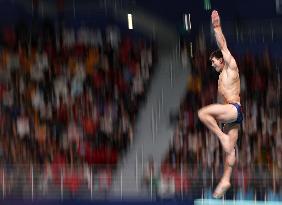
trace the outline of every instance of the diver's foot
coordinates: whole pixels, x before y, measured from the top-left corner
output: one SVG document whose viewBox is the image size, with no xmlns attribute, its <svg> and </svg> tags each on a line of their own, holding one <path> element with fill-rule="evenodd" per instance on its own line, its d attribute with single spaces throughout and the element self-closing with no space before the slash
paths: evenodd
<svg viewBox="0 0 282 205">
<path fill-rule="evenodd" d="M 217 186 L 213 194 L 213 197 L 217 199 L 222 198 L 220 197 L 224 197 L 223 196 L 230 187 L 231 185 L 229 181 L 221 180 L 219 184 Z"/>
</svg>

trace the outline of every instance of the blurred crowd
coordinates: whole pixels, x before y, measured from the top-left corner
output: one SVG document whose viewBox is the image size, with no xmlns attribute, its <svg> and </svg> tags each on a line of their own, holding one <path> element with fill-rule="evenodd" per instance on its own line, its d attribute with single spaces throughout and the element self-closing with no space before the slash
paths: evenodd
<svg viewBox="0 0 282 205">
<path fill-rule="evenodd" d="M 83 166 L 102 165 L 115 166 L 132 142 L 135 118 L 144 99 L 145 95 L 153 69 L 154 53 L 154 44 L 146 39 L 123 34 L 116 26 L 108 26 L 104 30 L 82 27 L 76 30 L 67 28 L 56 32 L 48 26 L 46 30 L 25 33 L 23 28 L 14 29 L 8 28 L 3 29 L 2 44 L 0 52 L 0 165 L 30 165 L 39 166 L 45 169 L 45 178 L 49 176 L 47 170 L 51 168 L 52 172 L 58 170 L 57 164 L 76 167 Z"/>
<path fill-rule="evenodd" d="M 239 154 L 237 164 L 234 170 L 234 186 L 238 192 L 238 197 L 246 195 L 248 189 L 253 191 L 251 195 L 248 191 L 248 196 L 253 200 L 255 188 L 258 192 L 266 193 L 267 197 L 275 198 L 281 194 L 280 184 L 282 171 L 282 138 L 281 134 L 282 122 L 281 86 L 280 73 L 281 59 L 273 59 L 267 47 L 256 54 L 249 52 L 244 47 L 244 43 L 237 46 L 240 51 L 235 49 L 230 51 L 237 61 L 240 73 L 241 93 L 241 102 L 244 114 L 244 119 L 238 139 Z M 208 59 L 213 47 L 216 50 L 216 45 L 209 44 L 203 31 L 199 33 L 194 45 L 195 51 L 191 59 L 192 69 L 187 81 L 187 93 L 180 106 L 177 116 L 176 125 L 169 149 L 162 163 L 160 178 L 160 190 L 165 188 L 167 192 L 172 192 L 178 194 L 182 192 L 191 193 L 201 186 L 209 188 L 212 178 L 219 179 L 222 173 L 223 159 L 224 155 L 217 137 L 210 132 L 199 120 L 197 116 L 197 111 L 202 107 L 220 101 L 217 91 L 217 85 L 218 75 L 211 65 Z M 189 52 L 190 48 L 188 43 L 182 45 L 185 55 L 191 56 Z M 206 194 L 211 196 L 212 188 Z M 182 183 L 178 182 L 181 175 Z M 227 45 L 232 48 L 234 46 L 229 44 Z M 242 50 L 246 51 L 244 54 Z"/>
</svg>

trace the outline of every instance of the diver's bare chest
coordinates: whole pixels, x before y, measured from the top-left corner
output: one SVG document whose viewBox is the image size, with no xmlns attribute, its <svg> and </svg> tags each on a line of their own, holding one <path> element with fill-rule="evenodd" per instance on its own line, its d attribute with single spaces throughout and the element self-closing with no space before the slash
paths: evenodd
<svg viewBox="0 0 282 205">
<path fill-rule="evenodd" d="M 223 86 L 228 86 L 228 84 L 229 84 L 227 75 L 224 73 L 222 73 L 219 75 L 218 84 L 220 87 Z"/>
</svg>

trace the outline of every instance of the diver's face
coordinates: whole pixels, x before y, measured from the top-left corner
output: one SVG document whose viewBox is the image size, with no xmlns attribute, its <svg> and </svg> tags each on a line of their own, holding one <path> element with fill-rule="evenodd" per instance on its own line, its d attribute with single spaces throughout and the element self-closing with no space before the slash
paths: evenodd
<svg viewBox="0 0 282 205">
<path fill-rule="evenodd" d="M 214 57 L 211 59 L 211 64 L 214 69 L 218 72 L 221 72 L 224 66 L 223 61 L 223 59 L 222 58 L 218 59 Z"/>
</svg>

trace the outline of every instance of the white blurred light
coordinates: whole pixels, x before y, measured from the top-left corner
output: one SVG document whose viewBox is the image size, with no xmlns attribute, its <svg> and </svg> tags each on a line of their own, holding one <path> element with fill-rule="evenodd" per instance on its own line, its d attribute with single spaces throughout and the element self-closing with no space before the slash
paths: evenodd
<svg viewBox="0 0 282 205">
<path fill-rule="evenodd" d="M 189 12 L 188 16 L 189 28 L 191 31 L 191 16 Z"/>
<path fill-rule="evenodd" d="M 185 26 L 185 30 L 188 30 L 188 25 L 187 14 L 185 14 L 184 17 Z"/>
<path fill-rule="evenodd" d="M 128 14 L 128 27 L 129 29 L 133 29 L 132 16 L 132 14 Z"/>
<path fill-rule="evenodd" d="M 189 12 L 188 16 L 186 13 L 184 16 L 185 30 L 191 30 L 191 16 Z"/>
</svg>

